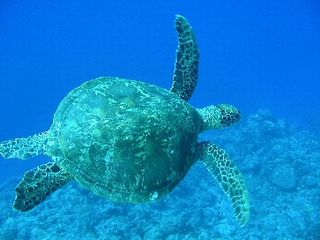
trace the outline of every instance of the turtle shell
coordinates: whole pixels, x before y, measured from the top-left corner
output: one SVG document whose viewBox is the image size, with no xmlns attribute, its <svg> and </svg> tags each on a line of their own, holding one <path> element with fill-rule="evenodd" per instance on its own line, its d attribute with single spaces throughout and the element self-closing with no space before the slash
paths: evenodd
<svg viewBox="0 0 320 240">
<path fill-rule="evenodd" d="M 96 194 L 117 201 L 137 203 L 159 198 L 170 192 L 185 175 L 196 159 L 194 152 L 201 120 L 198 112 L 186 102 L 167 90 L 143 82 L 117 78 L 105 78 L 101 77 L 87 82 L 70 92 L 60 104 L 54 116 L 53 124 L 50 129 L 49 154 L 64 170 L 73 175 L 79 183 Z"/>
</svg>

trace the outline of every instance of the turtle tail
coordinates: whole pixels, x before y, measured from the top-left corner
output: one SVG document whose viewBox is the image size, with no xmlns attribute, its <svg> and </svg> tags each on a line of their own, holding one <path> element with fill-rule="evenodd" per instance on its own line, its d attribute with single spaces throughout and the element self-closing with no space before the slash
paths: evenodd
<svg viewBox="0 0 320 240">
<path fill-rule="evenodd" d="M 38 155 L 43 154 L 46 152 L 46 148 L 48 135 L 48 132 L 41 132 L 43 133 L 35 134 L 35 135 L 24 138 L 18 138 L 6 141 L 1 142 L 0 145 L 0 158 L 1 156 L 6 159 L 15 158 L 23 159 L 24 160 Z"/>
</svg>

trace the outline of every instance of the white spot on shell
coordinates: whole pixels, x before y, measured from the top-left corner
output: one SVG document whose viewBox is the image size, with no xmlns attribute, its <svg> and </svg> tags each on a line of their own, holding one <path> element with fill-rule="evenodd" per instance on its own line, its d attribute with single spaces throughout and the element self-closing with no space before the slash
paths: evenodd
<svg viewBox="0 0 320 240">
<path fill-rule="evenodd" d="M 155 192 L 151 194 L 150 200 L 156 200 L 158 197 L 158 192 Z"/>
</svg>

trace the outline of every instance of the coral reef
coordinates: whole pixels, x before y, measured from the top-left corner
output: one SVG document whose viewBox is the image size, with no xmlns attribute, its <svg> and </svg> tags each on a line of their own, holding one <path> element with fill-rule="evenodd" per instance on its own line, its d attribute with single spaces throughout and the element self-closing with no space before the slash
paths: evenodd
<svg viewBox="0 0 320 240">
<path fill-rule="evenodd" d="M 320 141 L 310 132 L 301 130 L 283 120 L 276 119 L 269 111 L 260 110 L 229 130 L 210 131 L 200 138 L 215 142 L 228 151 L 243 173 L 249 188 L 251 203 L 251 218 L 248 224 L 244 228 L 240 228 L 233 216 L 231 204 L 219 188 L 215 181 L 201 164 L 196 164 L 178 187 L 164 199 L 147 204 L 135 205 L 120 203 L 114 203 L 96 196 L 80 187 L 75 183 L 70 184 L 57 191 L 38 207 L 26 213 L 21 213 L 13 210 L 12 205 L 14 198 L 14 188 L 20 179 L 14 178 L 9 180 L 0 186 L 0 239 L 80 239 L 84 240 L 101 239 L 240 239 L 320 239 Z"/>
</svg>

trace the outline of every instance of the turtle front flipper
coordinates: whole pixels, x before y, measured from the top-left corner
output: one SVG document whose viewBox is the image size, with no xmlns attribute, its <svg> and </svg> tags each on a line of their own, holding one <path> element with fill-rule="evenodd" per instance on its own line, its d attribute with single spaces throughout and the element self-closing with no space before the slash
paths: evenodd
<svg viewBox="0 0 320 240">
<path fill-rule="evenodd" d="M 176 18 L 176 29 L 178 36 L 178 47 L 176 55 L 176 60 L 173 80 L 173 84 L 171 90 L 174 93 L 184 100 L 188 101 L 192 94 L 196 86 L 197 81 L 198 77 L 199 53 L 194 34 L 191 27 L 187 21 L 183 16 L 177 15 Z"/>
<path fill-rule="evenodd" d="M 6 159 L 13 158 L 17 158 L 25 160 L 26 159 L 42 154 L 44 154 L 46 150 L 46 145 L 48 136 L 48 132 L 44 132 L 29 137 L 23 138 L 18 138 L 6 141 L 0 143 L 0 156 L 1 156 Z"/>
<path fill-rule="evenodd" d="M 59 165 L 53 162 L 49 162 L 49 163 L 41 165 L 25 173 L 25 174 L 21 182 L 17 185 L 16 189 L 16 196 L 13 206 L 18 210 L 23 211 L 27 211 L 33 208 L 43 201 L 47 197 L 53 192 L 64 185 L 68 182 L 74 178 L 69 174 L 60 168 Z"/>
<path fill-rule="evenodd" d="M 235 215 L 237 219 L 241 226 L 244 226 L 248 222 L 250 209 L 248 196 L 248 192 L 246 188 L 245 182 L 239 170 L 233 163 L 226 152 L 222 149 L 215 145 L 208 142 L 202 142 L 197 145 L 197 150 L 199 154 L 199 157 L 207 168 L 216 179 L 226 195 L 231 199 L 234 210 Z"/>
</svg>

